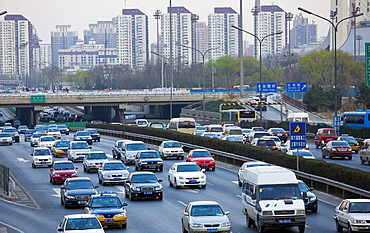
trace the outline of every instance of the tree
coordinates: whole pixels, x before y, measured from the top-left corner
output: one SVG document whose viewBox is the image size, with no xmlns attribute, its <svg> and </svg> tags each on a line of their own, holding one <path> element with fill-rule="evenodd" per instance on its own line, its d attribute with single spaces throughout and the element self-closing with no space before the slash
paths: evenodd
<svg viewBox="0 0 370 233">
<path fill-rule="evenodd" d="M 358 105 L 362 106 L 362 109 L 370 109 L 370 88 L 365 85 L 365 83 L 361 83 L 360 87 L 359 85 L 359 90 L 356 96 L 355 95 L 356 101 L 355 99 L 355 104 L 360 104 Z"/>
<path fill-rule="evenodd" d="M 303 99 L 303 103 L 307 105 L 307 110 L 310 111 L 316 112 L 321 111 L 333 111 L 335 108 L 335 100 L 334 102 L 335 96 L 334 89 L 330 89 L 329 91 L 325 91 L 323 88 L 318 85 L 313 85 L 311 89 L 304 95 Z M 342 96 L 340 92 L 338 90 L 337 97 L 337 102 L 338 110 L 340 109 Z"/>
</svg>

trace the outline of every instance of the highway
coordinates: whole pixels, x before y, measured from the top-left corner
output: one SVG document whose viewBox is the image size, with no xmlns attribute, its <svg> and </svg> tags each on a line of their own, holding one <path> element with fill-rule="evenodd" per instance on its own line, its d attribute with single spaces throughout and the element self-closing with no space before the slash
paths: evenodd
<svg viewBox="0 0 370 233">
<path fill-rule="evenodd" d="M 127 210 L 129 215 L 128 220 L 128 225 L 126 230 L 110 228 L 105 232 L 120 232 L 124 231 L 132 233 L 155 232 L 181 232 L 181 215 L 186 204 L 191 201 L 202 200 L 213 200 L 219 202 L 225 210 L 232 212 L 229 216 L 232 226 L 232 232 L 236 233 L 245 232 L 257 232 L 256 228 L 247 228 L 244 216 L 241 212 L 241 190 L 237 183 L 237 167 L 218 163 L 215 171 L 206 171 L 207 179 L 207 189 L 192 188 L 176 189 L 168 186 L 167 175 L 169 167 L 178 160 L 165 160 L 164 172 L 156 172 L 158 178 L 163 179 L 164 193 L 164 201 L 152 200 L 145 200 L 131 201 L 124 197 L 124 192 L 121 185 L 111 186 L 100 186 L 99 190 L 107 190 L 117 192 L 123 201 L 128 203 Z M 62 217 L 67 214 L 83 213 L 83 209 L 65 209 L 60 203 L 59 191 L 60 185 L 53 185 L 49 183 L 49 168 L 42 168 L 32 169 L 31 164 L 31 148 L 29 143 L 22 141 L 11 146 L 2 146 L 0 152 L 0 162 L 8 166 L 12 174 L 32 198 L 34 203 L 23 206 L 0 200 L 0 208 L 4 214 L 0 214 L 0 226 L 6 226 L 9 232 L 25 232 L 29 233 L 50 232 L 56 232 L 57 226 Z M 333 219 L 334 203 L 319 201 L 319 213 L 307 213 L 306 232 L 336 232 Z M 93 142 L 93 150 L 102 150 L 109 154 L 113 145 L 117 138 L 103 136 L 101 142 Z M 77 163 L 79 175 L 90 177 L 97 186 L 98 184 L 97 173 L 83 173 L 82 163 Z M 277 232 L 287 233 L 298 232 L 298 227 L 283 229 L 268 229 L 267 232 Z M 65 158 L 58 158 L 54 160 L 65 160 Z M 130 171 L 136 170 L 131 166 Z"/>
</svg>

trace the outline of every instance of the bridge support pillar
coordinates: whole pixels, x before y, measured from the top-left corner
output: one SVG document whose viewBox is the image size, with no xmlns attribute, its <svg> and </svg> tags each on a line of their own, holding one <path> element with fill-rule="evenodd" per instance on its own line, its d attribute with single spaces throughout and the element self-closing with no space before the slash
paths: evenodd
<svg viewBox="0 0 370 233">
<path fill-rule="evenodd" d="M 31 128 L 38 124 L 39 117 L 39 113 L 42 109 L 42 107 L 40 106 L 35 106 L 33 107 L 20 107 L 16 108 L 16 115 L 19 120 L 20 120 L 22 125 L 26 125 Z"/>
<path fill-rule="evenodd" d="M 92 120 L 100 120 L 104 122 L 112 122 L 113 120 L 114 112 L 114 108 L 111 106 L 92 106 Z"/>
<path fill-rule="evenodd" d="M 119 111 L 118 109 L 119 113 L 119 122 L 123 124 L 125 124 L 125 122 L 124 113 L 127 108 L 127 104 L 119 104 Z"/>
</svg>

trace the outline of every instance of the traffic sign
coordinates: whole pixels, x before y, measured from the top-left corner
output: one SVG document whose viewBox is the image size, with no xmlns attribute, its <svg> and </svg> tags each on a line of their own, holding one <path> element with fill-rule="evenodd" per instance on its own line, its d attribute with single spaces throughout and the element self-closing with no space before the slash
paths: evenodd
<svg viewBox="0 0 370 233">
<path fill-rule="evenodd" d="M 262 83 L 262 85 L 260 83 L 256 83 L 256 92 L 264 92 L 264 93 L 267 92 L 277 92 L 277 84 L 276 82 L 274 83 Z M 262 87 L 262 91 L 261 90 L 261 85 Z"/>
<path fill-rule="evenodd" d="M 286 91 L 289 92 L 307 92 L 307 82 L 288 82 L 290 83 L 286 83 Z"/>
<path fill-rule="evenodd" d="M 337 135 L 340 135 L 340 116 L 334 116 L 333 120 L 333 124 L 334 128 L 336 131 Z"/>
<path fill-rule="evenodd" d="M 136 115 L 132 114 L 128 115 L 126 115 L 124 116 L 126 120 L 129 119 L 136 119 Z"/>
<path fill-rule="evenodd" d="M 32 103 L 36 103 L 45 102 L 46 100 L 46 96 L 44 95 L 31 95 L 30 98 L 30 102 Z"/>
<path fill-rule="evenodd" d="M 290 125 L 290 148 L 293 149 L 299 149 L 306 148 L 306 122 L 291 122 Z"/>
<path fill-rule="evenodd" d="M 366 71 L 365 78 L 366 82 L 366 86 L 369 87 L 370 87 L 370 43 L 365 43 L 365 55 L 366 55 L 365 59 L 366 65 L 365 63 L 366 69 L 365 69 Z"/>
</svg>

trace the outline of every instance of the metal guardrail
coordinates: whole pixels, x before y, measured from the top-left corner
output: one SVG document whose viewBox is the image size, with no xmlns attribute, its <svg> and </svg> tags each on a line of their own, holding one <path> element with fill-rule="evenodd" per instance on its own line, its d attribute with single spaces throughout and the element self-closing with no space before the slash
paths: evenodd
<svg viewBox="0 0 370 233">
<path fill-rule="evenodd" d="M 0 165 L 0 189 L 4 191 L 5 195 L 9 196 L 9 189 L 10 189 L 9 185 L 10 181 L 9 172 L 9 168 L 3 165 Z"/>
<path fill-rule="evenodd" d="M 341 190 L 342 194 L 342 198 L 346 198 L 346 192 L 358 196 L 363 197 L 370 198 L 370 191 L 362 189 L 346 184 L 326 178 L 306 173 L 301 171 L 295 170 L 290 169 L 299 177 L 310 181 L 310 187 L 314 187 L 314 184 L 317 183 L 325 187 L 325 192 L 330 194 L 330 188 L 334 188 L 337 190 Z M 187 143 L 181 143 L 186 151 L 190 151 L 192 149 L 206 149 L 215 155 L 216 160 L 227 163 L 236 165 L 240 165 L 245 162 L 250 161 L 257 161 L 254 159 L 250 158 L 231 153 L 225 152 Z M 135 140 L 139 140 L 151 144 L 159 145 L 163 141 L 168 139 L 164 138 L 127 132 L 103 129 L 96 129 L 101 133 L 109 136 L 125 138 Z"/>
</svg>

